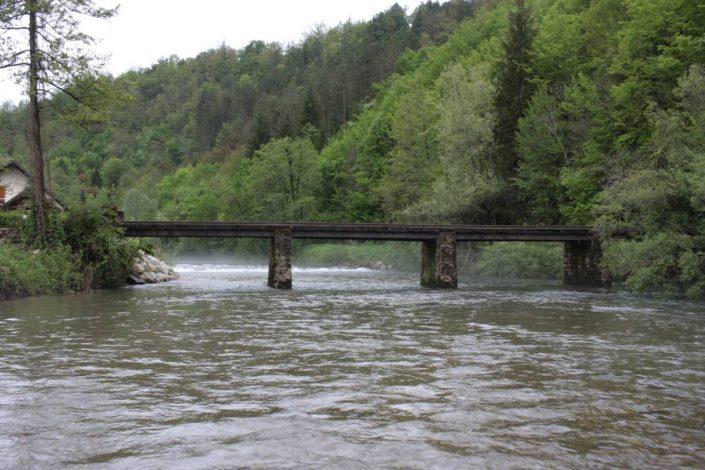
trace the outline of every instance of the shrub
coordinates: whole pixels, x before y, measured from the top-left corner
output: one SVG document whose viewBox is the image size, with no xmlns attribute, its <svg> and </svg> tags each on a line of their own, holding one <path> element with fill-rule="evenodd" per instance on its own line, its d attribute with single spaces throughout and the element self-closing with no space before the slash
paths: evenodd
<svg viewBox="0 0 705 470">
<path fill-rule="evenodd" d="M 68 249 L 62 248 L 40 251 L 26 251 L 16 246 L 0 243 L 0 299 L 4 300 L 15 297 L 44 294 L 61 293 L 75 290 L 81 288 L 81 275 Z"/>
<path fill-rule="evenodd" d="M 116 225 L 117 215 L 116 211 L 93 202 L 89 202 L 79 207 L 74 208 L 62 215 L 62 242 L 75 254 L 86 283 L 91 288 L 114 288 L 122 286 L 126 279 L 132 260 L 136 256 L 137 248 L 136 244 L 129 242 L 122 237 L 121 229 Z"/>
<path fill-rule="evenodd" d="M 481 247 L 478 252 L 475 263 L 472 269 L 474 273 L 487 276 L 517 278 L 556 279 L 560 279 L 562 275 L 562 259 L 563 249 L 561 244 L 518 243 L 513 242 L 511 243 L 497 243 Z"/>
<path fill-rule="evenodd" d="M 624 280 L 627 288 L 637 292 L 656 292 L 668 295 L 685 295 L 690 298 L 702 298 L 705 294 L 705 276 L 702 256 L 696 249 L 692 238 L 686 235 L 670 233 L 658 233 L 646 236 L 641 240 L 619 240 L 608 242 L 605 246 L 605 256 L 608 266 L 615 277 Z"/>
<path fill-rule="evenodd" d="M 391 268 L 404 271 L 413 271 L 419 268 L 420 249 L 413 244 L 377 243 L 368 242 L 364 243 L 349 243 L 304 244 L 296 255 L 297 260 L 305 264 L 321 266 L 331 266 L 376 267 L 380 265 Z"/>
</svg>

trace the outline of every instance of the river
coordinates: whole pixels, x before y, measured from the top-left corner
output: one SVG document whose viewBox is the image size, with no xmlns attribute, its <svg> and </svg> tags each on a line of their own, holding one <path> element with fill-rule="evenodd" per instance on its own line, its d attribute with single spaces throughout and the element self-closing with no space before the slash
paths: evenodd
<svg viewBox="0 0 705 470">
<path fill-rule="evenodd" d="M 701 304 L 643 299 L 620 293 L 566 290 L 556 283 L 462 279 L 458 291 L 435 291 L 418 288 L 418 275 L 355 269 L 295 269 L 295 291 L 283 292 L 266 289 L 266 268 L 207 265 L 179 265 L 182 279 L 174 283 L 71 296 L 43 297 L 0 303 L 0 468 L 38 468 L 77 465 L 100 468 L 180 468 L 285 467 L 524 468 L 705 467 L 705 307 Z"/>
</svg>

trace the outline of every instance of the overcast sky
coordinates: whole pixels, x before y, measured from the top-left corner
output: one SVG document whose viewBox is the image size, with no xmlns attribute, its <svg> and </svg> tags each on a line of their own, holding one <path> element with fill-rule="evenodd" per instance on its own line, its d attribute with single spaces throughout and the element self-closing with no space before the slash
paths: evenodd
<svg viewBox="0 0 705 470">
<path fill-rule="evenodd" d="M 160 58 L 175 55 L 186 58 L 224 43 L 232 47 L 241 48 L 253 40 L 275 41 L 286 44 L 297 41 L 317 25 L 334 26 L 349 19 L 356 20 L 370 19 L 373 15 L 398 2 L 410 12 L 423 0 L 268 0 L 117 0 L 113 1 L 99 0 L 98 4 L 106 6 L 121 5 L 118 16 L 107 21 L 87 22 L 84 29 L 100 41 L 96 48 L 99 53 L 108 56 L 106 70 L 115 75 L 131 69 L 149 66 Z M 16 102 L 23 98 L 21 89 L 13 84 L 6 71 L 0 71 L 0 102 L 9 101 Z"/>
</svg>

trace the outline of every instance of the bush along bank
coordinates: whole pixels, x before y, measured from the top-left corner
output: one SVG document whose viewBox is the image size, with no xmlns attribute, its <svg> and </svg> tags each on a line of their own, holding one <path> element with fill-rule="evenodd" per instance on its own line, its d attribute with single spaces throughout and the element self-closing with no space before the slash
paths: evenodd
<svg viewBox="0 0 705 470">
<path fill-rule="evenodd" d="M 93 200 L 63 213 L 51 213 L 49 235 L 46 245 L 38 243 L 32 216 L 4 215 L 4 239 L 0 241 L 0 299 L 6 300 L 23 296 L 83 292 L 98 289 L 123 287 L 131 277 L 136 275 L 137 260 L 146 257 L 137 241 L 125 239 L 117 221 L 117 210 Z"/>
</svg>

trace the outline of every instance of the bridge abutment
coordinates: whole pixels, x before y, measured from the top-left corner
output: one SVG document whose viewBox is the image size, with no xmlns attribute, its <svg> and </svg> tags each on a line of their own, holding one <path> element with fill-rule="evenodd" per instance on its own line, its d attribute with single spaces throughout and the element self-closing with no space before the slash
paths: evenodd
<svg viewBox="0 0 705 470">
<path fill-rule="evenodd" d="M 434 288 L 457 288 L 458 284 L 457 261 L 457 247 L 456 234 L 452 232 L 441 232 L 438 236 L 436 240 L 422 241 L 422 248 L 421 285 L 425 287 Z"/>
<path fill-rule="evenodd" d="M 573 286 L 596 287 L 610 287 L 612 283 L 610 272 L 601 267 L 602 259 L 602 251 L 600 241 L 596 238 L 595 239 L 586 241 L 573 241 L 565 242 L 564 247 L 564 257 L 563 280 L 565 285 Z"/>
<path fill-rule="evenodd" d="M 271 240 L 269 256 L 268 286 L 275 289 L 291 289 L 293 280 L 291 263 L 292 251 L 292 231 L 289 229 L 280 229 L 275 231 L 274 236 Z"/>
</svg>

